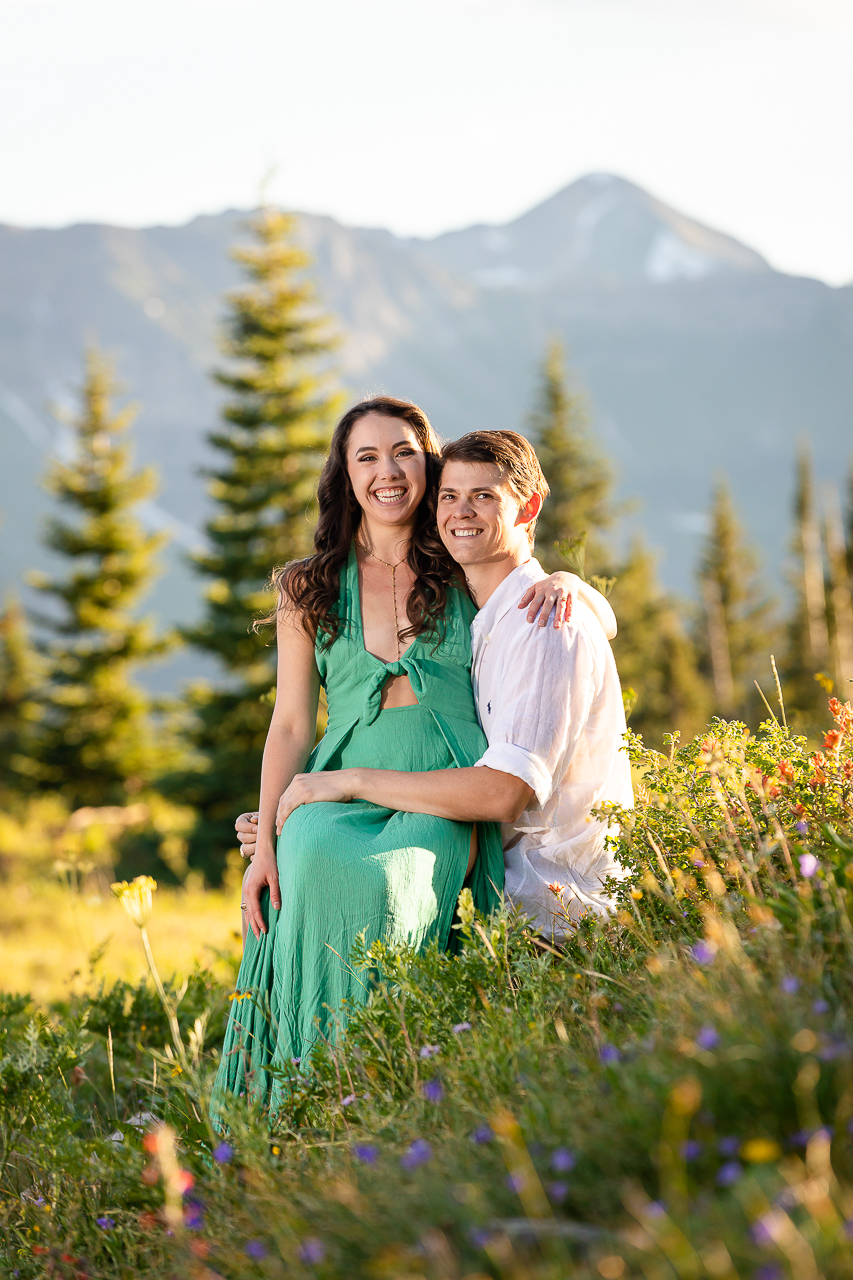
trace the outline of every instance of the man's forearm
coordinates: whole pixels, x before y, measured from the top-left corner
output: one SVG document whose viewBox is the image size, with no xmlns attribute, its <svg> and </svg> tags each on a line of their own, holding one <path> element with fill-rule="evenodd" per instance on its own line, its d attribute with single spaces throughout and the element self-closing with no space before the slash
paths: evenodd
<svg viewBox="0 0 853 1280">
<path fill-rule="evenodd" d="M 348 771 L 352 777 L 354 796 L 383 807 L 404 812 L 423 813 L 462 822 L 484 821 L 513 822 L 521 815 L 533 794 L 531 788 L 517 777 L 484 766 L 413 773 L 365 768 L 355 768 Z"/>
</svg>

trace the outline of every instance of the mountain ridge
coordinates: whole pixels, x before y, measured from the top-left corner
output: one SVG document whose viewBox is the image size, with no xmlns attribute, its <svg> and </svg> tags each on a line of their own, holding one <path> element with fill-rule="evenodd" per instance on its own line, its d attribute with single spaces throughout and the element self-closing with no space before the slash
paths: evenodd
<svg viewBox="0 0 853 1280">
<path fill-rule="evenodd" d="M 563 336 L 576 377 L 590 395 L 595 436 L 615 462 L 621 493 L 642 499 L 638 522 L 662 552 L 662 572 L 668 585 L 687 591 L 713 475 L 728 470 L 744 519 L 778 572 L 787 538 L 787 504 L 797 438 L 810 432 L 819 475 L 827 481 L 846 465 L 853 394 L 853 289 L 779 273 L 751 248 L 679 213 L 632 183 L 611 174 L 582 178 L 503 226 L 464 227 L 430 239 L 400 237 L 385 229 L 349 227 L 326 215 L 298 214 L 299 234 L 315 261 L 313 272 L 323 302 L 340 320 L 342 377 L 353 396 L 382 389 L 420 401 L 446 437 L 480 426 L 523 428 L 545 343 L 554 332 Z M 224 317 L 223 294 L 240 280 L 227 249 L 243 238 L 246 213 L 203 214 L 178 227 L 119 228 L 90 223 L 59 229 L 0 228 L 0 453 L 0 587 L 20 586 L 24 569 L 49 565 L 37 533 L 51 503 L 38 485 L 50 451 L 63 448 L 63 431 L 47 414 L 49 400 L 69 405 L 71 386 L 80 382 L 84 342 L 93 337 L 117 357 L 119 377 L 141 408 L 135 434 L 138 461 L 159 466 L 162 492 L 145 515 L 176 535 L 151 606 L 166 621 L 189 621 L 200 589 L 183 559 L 197 541 L 208 504 L 199 470 L 210 459 L 204 434 L 215 425 L 219 394 L 208 375 L 220 358 L 216 333 Z"/>
</svg>

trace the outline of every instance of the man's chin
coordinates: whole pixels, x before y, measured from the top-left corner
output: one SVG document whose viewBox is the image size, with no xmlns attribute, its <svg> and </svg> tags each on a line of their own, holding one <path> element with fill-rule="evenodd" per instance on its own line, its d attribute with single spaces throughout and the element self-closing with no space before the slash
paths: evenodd
<svg viewBox="0 0 853 1280">
<path fill-rule="evenodd" d="M 478 563 L 484 556 L 485 548 L 472 547 L 455 539 L 450 539 L 449 542 L 443 542 L 452 560 L 461 565 L 468 565 Z"/>
</svg>

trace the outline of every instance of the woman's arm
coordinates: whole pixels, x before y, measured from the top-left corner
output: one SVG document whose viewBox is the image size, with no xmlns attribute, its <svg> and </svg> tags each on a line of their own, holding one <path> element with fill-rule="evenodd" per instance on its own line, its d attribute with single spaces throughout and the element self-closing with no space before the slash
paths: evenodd
<svg viewBox="0 0 853 1280">
<path fill-rule="evenodd" d="M 579 599 L 594 612 L 608 639 L 612 640 L 617 635 L 617 623 L 615 613 L 605 596 L 573 573 L 559 571 L 529 587 L 519 602 L 519 609 L 529 606 L 527 621 L 533 623 L 539 614 L 539 626 L 546 626 L 553 609 L 554 613 L 554 627 L 558 629 L 571 616 L 572 604 L 575 598 Z"/>
<path fill-rule="evenodd" d="M 291 610 L 279 610 L 277 618 L 277 684 L 276 701 L 264 750 L 261 779 L 258 830 L 255 856 L 245 886 L 246 918 L 256 937 L 267 930 L 260 907 L 260 896 L 264 887 L 269 887 L 272 908 L 279 911 L 281 903 L 276 856 L 275 821 L 279 798 L 296 774 L 303 772 L 314 744 L 320 683 L 315 658 L 314 643 L 301 624 L 301 619 Z"/>
</svg>

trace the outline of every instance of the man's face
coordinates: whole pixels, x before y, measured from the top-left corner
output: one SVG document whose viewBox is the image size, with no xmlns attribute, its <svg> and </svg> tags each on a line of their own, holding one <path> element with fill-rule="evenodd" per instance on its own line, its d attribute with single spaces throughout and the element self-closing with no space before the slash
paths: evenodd
<svg viewBox="0 0 853 1280">
<path fill-rule="evenodd" d="M 500 468 L 493 464 L 456 461 L 449 461 L 443 467 L 437 502 L 437 521 L 441 539 L 453 559 L 462 566 L 492 562 L 516 555 L 523 549 L 530 554 L 525 521 L 538 511 L 538 494 L 531 501 L 537 509 L 528 515 L 529 506 L 522 509 L 518 498 L 504 478 Z"/>
</svg>

